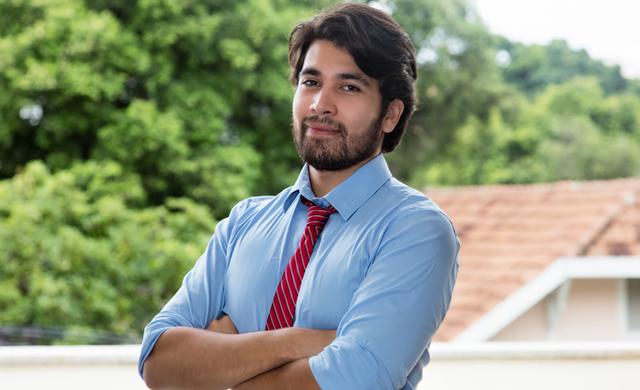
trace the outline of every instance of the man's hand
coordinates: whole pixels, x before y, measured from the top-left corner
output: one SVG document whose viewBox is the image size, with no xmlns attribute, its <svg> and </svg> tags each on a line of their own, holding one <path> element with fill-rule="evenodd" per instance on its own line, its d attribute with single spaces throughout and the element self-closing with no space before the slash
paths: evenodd
<svg viewBox="0 0 640 390">
<path fill-rule="evenodd" d="M 224 314 L 220 319 L 214 320 L 208 325 L 207 330 L 219 333 L 230 334 L 239 334 L 234 324 L 228 315 Z"/>
<path fill-rule="evenodd" d="M 319 330 L 304 328 L 286 328 L 270 331 L 260 331 L 239 334 L 231 318 L 226 315 L 212 321 L 205 330 L 186 327 L 173 327 L 162 334 L 144 365 L 144 381 L 151 389 L 160 388 L 226 389 L 245 383 L 247 389 L 283 389 L 285 383 L 301 384 L 313 379 L 305 359 L 319 353 L 336 338 L 336 330 Z M 316 388 L 304 385 L 293 388 L 299 389 Z M 283 370 L 273 370 L 282 366 Z M 270 374 L 263 378 L 260 374 Z M 290 366 L 286 363 L 294 363 L 298 362 Z"/>
<path fill-rule="evenodd" d="M 320 389 L 312 375 L 306 359 L 297 360 L 273 370 L 264 373 L 236 386 L 231 390 L 246 390 L 257 389 L 264 390 L 273 388 L 282 390 L 286 384 L 287 388 L 304 389 Z M 306 352 L 312 355 L 317 353 L 335 339 L 336 334 L 335 330 L 327 330 L 323 331 L 314 331 L 307 335 L 308 348 Z M 225 334 L 238 334 L 237 329 L 229 316 L 225 314 L 217 320 L 212 320 L 206 329 L 213 332 Z"/>
<path fill-rule="evenodd" d="M 299 344 L 295 344 L 291 346 L 299 356 L 310 357 L 319 353 L 336 338 L 336 330 L 319 330 L 296 328 L 296 331 L 305 332 L 304 342 Z M 206 330 L 212 331 L 217 333 L 226 334 L 240 334 L 229 316 L 226 314 L 216 320 L 211 321 Z"/>
<path fill-rule="evenodd" d="M 277 368 L 257 376 L 237 386 L 232 388 L 232 390 L 321 390 L 312 373 L 307 359 L 300 359 L 289 363 Z"/>
</svg>

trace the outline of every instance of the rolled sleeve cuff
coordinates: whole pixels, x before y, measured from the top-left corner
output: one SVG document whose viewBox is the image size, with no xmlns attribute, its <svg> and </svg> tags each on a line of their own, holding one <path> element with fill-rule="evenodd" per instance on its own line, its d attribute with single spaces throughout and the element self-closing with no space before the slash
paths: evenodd
<svg viewBox="0 0 640 390">
<path fill-rule="evenodd" d="M 365 389 L 388 389 L 393 388 L 390 378 L 385 368 L 379 364 L 374 356 L 354 339 L 346 336 L 341 336 L 319 354 L 309 358 L 309 366 L 316 381 L 322 390 Z"/>
<path fill-rule="evenodd" d="M 144 364 L 147 359 L 151 353 L 160 336 L 166 331 L 172 327 L 164 325 L 157 326 L 157 323 L 155 327 L 151 326 L 147 327 L 144 336 L 141 347 L 140 355 L 138 361 L 138 372 L 141 378 L 144 378 L 143 375 Z"/>
</svg>

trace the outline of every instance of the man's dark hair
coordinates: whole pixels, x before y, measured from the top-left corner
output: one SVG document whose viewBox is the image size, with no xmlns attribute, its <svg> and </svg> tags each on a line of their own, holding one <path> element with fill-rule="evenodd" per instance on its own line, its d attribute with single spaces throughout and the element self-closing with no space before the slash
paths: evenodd
<svg viewBox="0 0 640 390">
<path fill-rule="evenodd" d="M 330 41 L 335 45 L 348 51 L 360 69 L 370 77 L 378 80 L 382 97 L 381 116 L 386 113 L 389 103 L 395 99 L 400 99 L 404 104 L 404 110 L 394 130 L 384 136 L 382 152 L 391 152 L 399 143 L 409 120 L 415 109 L 416 100 L 415 95 L 416 66 L 415 49 L 409 37 L 392 17 L 379 10 L 364 4 L 348 3 L 335 6 L 309 20 L 297 25 L 293 30 L 289 39 L 289 53 L 290 81 L 296 85 L 308 49 L 315 40 L 323 39 Z"/>
</svg>

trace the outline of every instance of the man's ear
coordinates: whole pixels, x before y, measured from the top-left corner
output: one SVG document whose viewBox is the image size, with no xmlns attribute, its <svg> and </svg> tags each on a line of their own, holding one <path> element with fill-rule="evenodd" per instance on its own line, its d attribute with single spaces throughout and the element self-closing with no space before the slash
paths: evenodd
<svg viewBox="0 0 640 390">
<path fill-rule="evenodd" d="M 403 112 L 404 108 L 404 103 L 399 99 L 395 99 L 390 102 L 387 108 L 387 111 L 383 119 L 381 127 L 384 133 L 388 133 L 392 132 L 395 128 Z"/>
</svg>

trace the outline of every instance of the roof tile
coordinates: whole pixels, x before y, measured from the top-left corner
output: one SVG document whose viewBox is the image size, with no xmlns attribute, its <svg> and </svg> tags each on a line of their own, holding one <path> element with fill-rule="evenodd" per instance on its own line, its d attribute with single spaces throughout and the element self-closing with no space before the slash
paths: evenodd
<svg viewBox="0 0 640 390">
<path fill-rule="evenodd" d="M 509 296 L 534 278 L 559 257 L 582 255 L 640 255 L 640 178 L 579 182 L 568 181 L 528 185 L 501 185 L 430 188 L 425 191 L 452 219 L 461 241 L 460 269 L 450 309 L 434 340 L 445 341 L 451 340 Z"/>
</svg>

